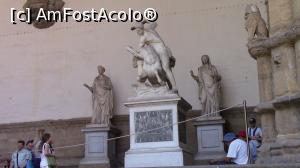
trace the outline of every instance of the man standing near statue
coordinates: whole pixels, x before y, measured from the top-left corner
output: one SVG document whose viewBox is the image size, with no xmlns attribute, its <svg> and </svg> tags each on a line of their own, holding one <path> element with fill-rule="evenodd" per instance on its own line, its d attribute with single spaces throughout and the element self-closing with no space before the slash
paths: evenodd
<svg viewBox="0 0 300 168">
<path fill-rule="evenodd" d="M 257 159 L 257 149 L 261 146 L 262 140 L 262 132 L 261 128 L 257 127 L 256 124 L 256 119 L 254 118 L 250 118 L 249 121 L 249 126 L 250 126 L 247 131 L 247 132 L 249 139 L 249 144 L 251 156 L 251 162 L 254 163 Z"/>
</svg>

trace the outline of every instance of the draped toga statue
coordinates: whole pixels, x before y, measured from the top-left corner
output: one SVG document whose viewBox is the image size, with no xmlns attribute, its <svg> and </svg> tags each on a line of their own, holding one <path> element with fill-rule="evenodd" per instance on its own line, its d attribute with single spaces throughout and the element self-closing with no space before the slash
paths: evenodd
<svg viewBox="0 0 300 168">
<path fill-rule="evenodd" d="M 198 76 L 194 75 L 193 71 L 190 71 L 192 77 L 197 83 L 199 87 L 199 97 L 202 107 L 202 112 L 209 117 L 218 117 L 220 113 L 213 113 L 220 109 L 221 101 L 221 86 L 220 81 L 221 83 L 221 77 L 218 72 L 215 66 L 211 64 L 210 60 L 208 55 L 203 55 L 201 59 L 203 64 L 202 66 L 198 68 Z"/>
<path fill-rule="evenodd" d="M 86 87 L 91 91 L 92 95 L 92 101 L 93 113 L 91 123 L 94 124 L 99 124 L 109 126 L 110 124 L 110 119 L 112 118 L 113 114 L 113 89 L 112 84 L 110 78 L 105 75 L 104 76 L 105 68 L 102 66 L 98 66 L 98 69 L 99 75 L 96 77 L 92 86 L 85 84 L 83 85 Z"/>
<path fill-rule="evenodd" d="M 153 92 L 159 92 L 158 90 L 163 86 L 167 86 L 168 90 L 173 92 L 177 92 L 175 80 L 171 69 L 175 66 L 176 61 L 172 54 L 170 49 L 167 47 L 162 39 L 155 29 L 156 29 L 158 23 L 152 22 L 143 22 L 139 22 L 134 25 L 130 30 L 135 30 L 140 38 L 139 48 L 135 49 L 130 46 L 126 48 L 134 57 L 133 62 L 135 68 L 138 68 L 138 75 L 137 79 L 141 84 L 145 84 L 149 87 L 146 90 Z"/>
</svg>

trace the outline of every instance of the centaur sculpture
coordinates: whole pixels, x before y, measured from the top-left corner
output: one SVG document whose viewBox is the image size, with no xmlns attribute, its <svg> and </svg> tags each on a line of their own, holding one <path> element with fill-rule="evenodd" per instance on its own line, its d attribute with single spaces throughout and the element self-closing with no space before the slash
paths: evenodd
<svg viewBox="0 0 300 168">
<path fill-rule="evenodd" d="M 176 86 L 175 80 L 172 71 L 176 61 L 172 54 L 170 49 L 166 46 L 164 42 L 156 31 L 157 23 L 153 22 L 138 22 L 130 29 L 135 30 L 140 37 L 140 44 L 138 50 L 128 45 L 127 50 L 134 56 L 133 61 L 134 67 L 138 69 L 138 75 L 137 79 L 140 85 L 136 87 L 139 89 L 144 88 L 143 90 L 151 90 L 152 93 L 155 89 L 156 94 L 159 89 L 160 94 L 162 90 L 174 93 L 178 93 Z M 161 89 L 165 87 L 167 89 Z"/>
</svg>

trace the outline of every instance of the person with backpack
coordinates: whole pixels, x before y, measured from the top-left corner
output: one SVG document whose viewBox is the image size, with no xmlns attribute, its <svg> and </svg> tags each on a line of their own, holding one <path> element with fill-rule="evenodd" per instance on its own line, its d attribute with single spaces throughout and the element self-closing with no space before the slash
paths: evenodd
<svg viewBox="0 0 300 168">
<path fill-rule="evenodd" d="M 249 121 L 249 127 L 247 131 L 247 132 L 249 139 L 249 144 L 251 159 L 250 159 L 253 164 L 254 164 L 257 158 L 257 149 L 261 146 L 262 142 L 262 132 L 261 128 L 257 127 L 256 124 L 256 119 L 254 118 L 250 118 Z"/>
</svg>

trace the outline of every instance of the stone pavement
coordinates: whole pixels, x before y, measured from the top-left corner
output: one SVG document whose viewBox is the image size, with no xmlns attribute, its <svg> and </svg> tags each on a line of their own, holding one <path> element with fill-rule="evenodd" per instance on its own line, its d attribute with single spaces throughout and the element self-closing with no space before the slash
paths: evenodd
<svg viewBox="0 0 300 168">
<path fill-rule="evenodd" d="M 193 166 L 176 167 L 171 167 L 174 168 L 300 168 L 300 160 L 299 163 L 295 164 L 266 164 L 262 165 L 264 164 L 259 165 L 255 164 L 257 165 L 243 165 L 245 166 L 237 165 L 209 165 Z M 159 167 L 162 168 L 168 168 L 166 167 Z"/>
<path fill-rule="evenodd" d="M 300 168 L 300 160 L 299 163 L 295 164 L 263 164 L 257 165 L 259 164 L 253 165 L 243 165 L 245 166 L 237 165 L 210 165 L 192 166 L 174 167 L 156 167 L 159 168 Z M 60 168 L 79 168 L 77 167 L 57 167 Z"/>
</svg>

